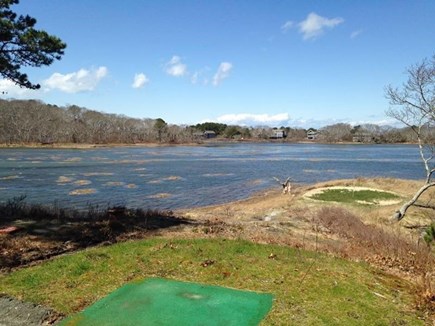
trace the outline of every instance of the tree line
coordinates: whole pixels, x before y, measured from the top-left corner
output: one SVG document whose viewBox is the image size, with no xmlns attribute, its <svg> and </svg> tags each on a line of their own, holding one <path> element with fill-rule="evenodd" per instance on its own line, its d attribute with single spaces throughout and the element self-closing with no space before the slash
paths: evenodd
<svg viewBox="0 0 435 326">
<path fill-rule="evenodd" d="M 143 119 L 133 118 L 122 115 L 104 113 L 73 105 L 63 107 L 47 104 L 37 100 L 0 100 L 0 143 L 4 144 L 51 143 L 98 144 L 125 144 L 157 142 L 162 143 L 189 143 L 202 141 L 201 133 L 208 131 L 213 131 L 217 138 L 252 140 L 269 140 L 277 129 L 285 132 L 282 141 L 302 141 L 307 139 L 307 130 L 302 128 L 295 128 L 287 127 L 273 128 L 265 126 L 249 127 L 211 122 L 207 122 L 189 126 L 169 124 L 162 119 Z M 316 132 L 316 140 L 323 142 L 368 142 L 389 143 L 416 142 L 415 134 L 409 126 L 402 128 L 383 127 L 373 124 L 369 124 L 354 126 L 344 123 L 338 123 L 318 129 L 309 128 Z"/>
</svg>

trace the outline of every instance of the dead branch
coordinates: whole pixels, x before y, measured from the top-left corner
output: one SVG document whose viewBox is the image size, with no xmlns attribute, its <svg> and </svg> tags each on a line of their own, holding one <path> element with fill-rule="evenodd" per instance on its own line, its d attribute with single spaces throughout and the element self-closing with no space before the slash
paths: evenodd
<svg viewBox="0 0 435 326">
<path fill-rule="evenodd" d="M 415 205 L 416 202 L 419 198 L 425 191 L 431 187 L 435 186 L 435 182 L 430 182 L 421 187 L 414 196 L 413 198 L 404 204 L 402 206 L 399 210 L 394 213 L 393 218 L 398 221 L 399 221 L 404 217 L 406 212 L 411 206 Z"/>
<path fill-rule="evenodd" d="M 290 194 L 291 192 L 291 181 L 290 183 L 291 178 L 289 177 L 287 178 L 285 182 L 281 182 L 278 178 L 274 177 L 272 178 L 282 185 L 283 189 L 283 194 Z"/>
</svg>

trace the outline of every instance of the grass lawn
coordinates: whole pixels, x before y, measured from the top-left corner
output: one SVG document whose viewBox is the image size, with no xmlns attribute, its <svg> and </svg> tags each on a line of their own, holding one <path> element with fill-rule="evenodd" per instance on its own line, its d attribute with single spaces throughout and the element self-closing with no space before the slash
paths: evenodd
<svg viewBox="0 0 435 326">
<path fill-rule="evenodd" d="M 322 192 L 311 196 L 312 200 L 313 199 L 324 201 L 329 201 L 345 203 L 361 203 L 372 204 L 376 203 L 380 201 L 385 201 L 398 199 L 401 198 L 397 195 L 387 192 L 372 190 L 362 190 L 340 189 L 327 189 Z"/>
<path fill-rule="evenodd" d="M 281 246 L 256 244 L 247 241 L 218 239 L 171 240 L 164 238 L 121 243 L 110 246 L 89 249 L 57 258 L 39 265 L 22 269 L 0 276 L 0 292 L 20 298 L 49 306 L 67 315 L 77 312 L 126 283 L 150 277 L 158 277 L 271 293 L 275 296 L 272 310 L 264 321 L 265 325 L 423 325 L 416 312 L 412 311 L 411 285 L 399 279 L 385 275 L 363 263 L 356 263 L 313 252 Z"/>
</svg>

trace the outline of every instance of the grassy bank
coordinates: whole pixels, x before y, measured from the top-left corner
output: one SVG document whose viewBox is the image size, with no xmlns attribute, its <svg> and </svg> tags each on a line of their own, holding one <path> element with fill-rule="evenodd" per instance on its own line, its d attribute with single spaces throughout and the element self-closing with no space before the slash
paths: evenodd
<svg viewBox="0 0 435 326">
<path fill-rule="evenodd" d="M 276 300 L 264 325 L 322 324 L 367 325 L 400 325 L 431 324 L 434 308 L 434 251 L 421 238 L 421 232 L 426 229 L 432 214 L 414 208 L 402 223 L 391 224 L 390 215 L 401 200 L 410 196 L 418 186 L 418 181 L 390 179 L 360 179 L 331 181 L 311 186 L 294 186 L 291 195 L 282 195 L 279 189 L 266 191 L 248 199 L 222 205 L 195 208 L 171 212 L 146 211 L 117 207 L 101 210 L 90 209 L 85 212 L 65 211 L 57 207 L 43 207 L 25 204 L 21 199 L 15 199 L 0 207 L 0 228 L 16 227 L 14 232 L 0 234 L 0 293 L 44 304 L 67 316 L 89 305 L 126 283 L 148 277 L 161 277 L 273 293 Z M 337 197 L 315 200 L 307 195 L 315 193 L 330 195 L 337 188 L 346 189 Z M 362 197 L 368 195 L 362 189 L 371 189 L 370 198 Z M 394 194 L 397 199 L 382 196 Z M 361 204 L 361 200 L 372 205 Z"/>
<path fill-rule="evenodd" d="M 275 298 L 272 310 L 263 325 L 290 325 L 294 324 L 315 325 L 330 324 L 351 325 L 423 325 L 417 313 L 409 310 L 412 303 L 409 283 L 394 277 L 385 275 L 363 263 L 350 262 L 323 254 L 281 246 L 256 244 L 242 240 L 209 239 L 183 240 L 168 240 L 161 237 L 148 240 L 122 243 L 110 246 L 90 249 L 71 255 L 64 256 L 48 262 L 0 276 L 0 292 L 27 300 L 47 305 L 67 315 L 82 309 L 126 283 L 148 277 L 161 277 L 263 292 L 273 293 Z"/>
</svg>

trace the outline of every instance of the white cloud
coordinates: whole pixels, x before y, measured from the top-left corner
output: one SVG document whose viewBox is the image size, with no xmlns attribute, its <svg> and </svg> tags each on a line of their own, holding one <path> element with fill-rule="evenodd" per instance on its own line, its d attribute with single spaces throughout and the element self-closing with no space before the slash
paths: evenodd
<svg viewBox="0 0 435 326">
<path fill-rule="evenodd" d="M 108 68 L 102 66 L 97 69 L 88 70 L 84 69 L 80 69 L 79 71 L 67 74 L 55 73 L 47 79 L 43 81 L 44 90 L 48 91 L 55 89 L 68 93 L 76 93 L 90 91 L 94 90 L 98 84 L 103 78 L 107 76 L 108 72 Z"/>
<path fill-rule="evenodd" d="M 209 81 L 208 72 L 209 74 L 210 69 L 207 67 L 205 67 L 201 69 L 194 72 L 191 76 L 191 83 L 195 85 L 197 84 L 208 85 Z"/>
<path fill-rule="evenodd" d="M 395 119 L 379 116 L 377 117 L 369 117 L 365 119 L 350 119 L 346 118 L 340 119 L 327 118 L 323 119 L 305 119 L 301 118 L 289 119 L 287 126 L 307 129 L 312 127 L 315 128 L 321 128 L 326 126 L 335 124 L 340 123 L 347 123 L 353 126 L 367 124 L 374 124 L 380 126 L 387 126 L 400 127 L 400 126 Z"/>
<path fill-rule="evenodd" d="M 222 62 L 219 66 L 217 71 L 213 78 L 213 84 L 214 86 L 218 86 L 222 81 L 228 77 L 232 68 L 233 67 L 231 63 L 227 62 Z"/>
<path fill-rule="evenodd" d="M 141 88 L 146 84 L 149 83 L 149 79 L 145 74 L 141 73 L 137 74 L 135 74 L 134 79 L 132 86 L 132 87 L 136 89 Z"/>
<path fill-rule="evenodd" d="M 172 76 L 177 77 L 181 77 L 187 74 L 187 66 L 181 62 L 181 58 L 178 56 L 173 56 L 170 61 L 166 62 L 165 69 L 166 73 Z"/>
<path fill-rule="evenodd" d="M 294 22 L 290 21 L 288 21 L 284 23 L 281 27 L 282 32 L 285 33 L 294 26 Z"/>
<path fill-rule="evenodd" d="M 357 30 L 353 32 L 352 32 L 350 36 L 351 39 L 353 39 L 357 37 L 361 34 L 362 34 L 363 30 Z"/>
<path fill-rule="evenodd" d="M 34 97 L 41 92 L 38 90 L 33 90 L 22 87 L 20 87 L 12 81 L 8 79 L 1 79 L 0 82 L 0 98 L 15 98 L 13 97 L 20 98 L 25 98 Z"/>
<path fill-rule="evenodd" d="M 198 80 L 200 76 L 200 72 L 195 72 L 191 77 L 191 83 L 193 84 L 197 84 L 198 82 Z"/>
<path fill-rule="evenodd" d="M 404 127 L 403 126 L 400 122 L 393 118 L 380 118 L 382 117 L 377 118 L 373 117 L 374 118 L 369 119 L 350 121 L 347 122 L 353 126 L 357 125 L 372 124 L 376 125 L 381 126 Z"/>
<path fill-rule="evenodd" d="M 302 35 L 303 33 L 303 39 L 307 40 L 308 39 L 314 39 L 324 33 L 325 29 L 329 28 L 330 29 L 344 22 L 344 19 L 338 17 L 330 19 L 325 17 L 320 16 L 313 12 L 308 15 L 307 18 L 298 24 L 299 30 Z"/>
<path fill-rule="evenodd" d="M 262 125 L 277 125 L 286 124 L 289 119 L 289 113 L 282 113 L 273 115 L 265 114 L 256 114 L 242 113 L 240 114 L 229 114 L 223 115 L 217 118 L 216 117 L 216 121 L 220 123 L 232 124 L 253 126 Z"/>
</svg>

